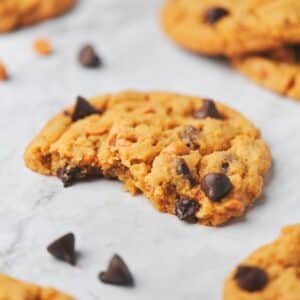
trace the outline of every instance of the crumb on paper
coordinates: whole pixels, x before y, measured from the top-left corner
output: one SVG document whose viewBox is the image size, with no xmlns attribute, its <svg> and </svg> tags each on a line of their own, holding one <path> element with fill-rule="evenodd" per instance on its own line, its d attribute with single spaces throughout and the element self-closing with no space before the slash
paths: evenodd
<svg viewBox="0 0 300 300">
<path fill-rule="evenodd" d="M 6 68 L 4 64 L 0 62 L 0 81 L 4 81 L 8 79 L 8 76 Z"/>
<path fill-rule="evenodd" d="M 44 38 L 39 38 L 34 41 L 33 47 L 36 53 L 38 53 L 40 55 L 45 56 L 50 55 L 53 51 L 52 45 L 51 44 L 49 40 Z"/>
</svg>

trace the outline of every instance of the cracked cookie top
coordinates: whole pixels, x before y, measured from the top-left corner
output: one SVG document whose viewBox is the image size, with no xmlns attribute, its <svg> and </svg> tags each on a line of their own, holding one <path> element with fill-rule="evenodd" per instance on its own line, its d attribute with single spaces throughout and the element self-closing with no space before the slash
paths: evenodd
<svg viewBox="0 0 300 300">
<path fill-rule="evenodd" d="M 45 20 L 59 15 L 64 13 L 70 9 L 74 6 L 76 0 L 0 0 L 0 32 L 7 32 L 15 29 L 21 27 L 25 26 Z"/>
<path fill-rule="evenodd" d="M 250 300 L 254 299 L 265 300 L 300 299 L 300 224 L 289 226 L 282 229 L 280 236 L 273 242 L 258 249 L 252 254 L 235 269 L 225 283 L 224 294 L 224 300 Z"/>
<path fill-rule="evenodd" d="M 296 0 L 189 0 L 167 0 L 162 13 L 162 25 L 167 34 L 177 43 L 183 47 L 192 51 L 202 53 L 209 55 L 216 55 L 235 56 L 249 53 L 250 52 L 263 51 L 277 48 L 287 43 L 294 43 L 300 41 L 300 2 Z"/>
<path fill-rule="evenodd" d="M 23 300 L 74 300 L 74 299 L 53 289 L 49 288 L 44 288 L 31 284 L 22 282 L 14 279 L 3 274 L 0 274 L 0 299 L 11 300 L 16 300 L 14 299 Z"/>
<path fill-rule="evenodd" d="M 25 161 L 28 167 L 43 174 L 56 175 L 68 186 L 74 182 L 92 176 L 102 176 L 116 178 L 124 182 L 127 189 L 134 193 L 143 192 L 158 210 L 174 214 L 183 221 L 214 225 L 222 224 L 231 218 L 243 214 L 246 208 L 261 194 L 264 182 L 264 177 L 271 164 L 271 157 L 267 147 L 260 137 L 260 132 L 247 120 L 237 112 L 220 103 L 207 99 L 168 93 L 154 93 L 124 92 L 119 94 L 96 97 L 89 102 L 79 97 L 75 106 L 65 110 L 49 122 L 28 147 L 25 154 Z"/>
<path fill-rule="evenodd" d="M 282 95 L 290 97 L 297 100 L 300 100 L 300 46 L 286 46 L 266 53 L 261 53 L 232 59 L 232 63 L 241 73 L 263 86 Z"/>
</svg>

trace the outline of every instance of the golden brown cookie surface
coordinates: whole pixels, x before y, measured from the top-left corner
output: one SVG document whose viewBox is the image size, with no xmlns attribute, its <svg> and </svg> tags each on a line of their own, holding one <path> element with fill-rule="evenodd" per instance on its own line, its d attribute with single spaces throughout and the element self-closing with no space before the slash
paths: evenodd
<svg viewBox="0 0 300 300">
<path fill-rule="evenodd" d="M 236 268 L 227 280 L 225 284 L 224 295 L 224 300 L 294 300 L 299 299 L 300 295 L 300 224 L 283 228 L 281 234 L 278 239 L 271 243 L 258 249 L 252 254 Z"/>
<path fill-rule="evenodd" d="M 216 55 L 235 56 L 253 52 L 273 49 L 287 43 L 294 43 L 300 40 L 300 2 L 296 0 L 189 0 L 167 0 L 162 15 L 162 25 L 168 36 L 181 46 L 189 50 L 209 55 Z"/>
<path fill-rule="evenodd" d="M 17 28 L 22 27 L 36 23 L 48 19 L 55 17 L 64 13 L 73 7 L 75 3 L 75 0 L 0 0 L 0 32 L 6 32 L 11 31 Z"/>
<path fill-rule="evenodd" d="M 70 300 L 74 299 L 51 288 L 44 288 L 31 284 L 22 282 L 14 279 L 3 274 L 0 274 L 0 299 L 7 300 L 66 300 Z"/>
<path fill-rule="evenodd" d="M 237 58 L 232 59 L 233 64 L 241 73 L 263 86 L 282 95 L 284 95 L 295 99 L 300 100 L 300 46 L 287 46 L 276 50 L 271 51 L 271 52 Z"/>
<path fill-rule="evenodd" d="M 271 164 L 271 157 L 267 147 L 260 137 L 259 131 L 247 120 L 237 112 L 222 104 L 200 98 L 167 93 L 150 93 L 124 92 L 119 94 L 97 97 L 91 100 L 90 104 L 80 97 L 77 102 L 76 108 L 72 107 L 54 117 L 44 128 L 28 147 L 25 154 L 25 160 L 28 167 L 43 174 L 56 175 L 67 185 L 89 176 L 101 176 L 119 178 L 132 193 L 143 192 L 158 210 L 174 214 L 182 220 L 193 223 L 197 222 L 209 225 L 219 225 L 234 217 L 242 215 L 261 193 L 264 183 L 264 177 Z"/>
</svg>

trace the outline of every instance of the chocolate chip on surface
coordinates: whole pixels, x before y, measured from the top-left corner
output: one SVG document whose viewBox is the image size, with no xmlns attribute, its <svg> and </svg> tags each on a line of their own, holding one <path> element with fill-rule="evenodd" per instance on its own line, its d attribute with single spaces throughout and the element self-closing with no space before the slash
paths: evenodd
<svg viewBox="0 0 300 300">
<path fill-rule="evenodd" d="M 214 101 L 207 99 L 205 99 L 201 108 L 202 109 L 200 109 L 194 113 L 194 117 L 200 119 L 208 118 L 208 117 L 216 119 L 222 119 L 222 117 L 218 111 L 214 102 Z"/>
<path fill-rule="evenodd" d="M 89 45 L 85 45 L 85 46 L 81 48 L 78 58 L 81 65 L 85 67 L 92 68 L 96 68 L 100 66 L 101 65 L 101 61 L 93 46 Z"/>
<path fill-rule="evenodd" d="M 257 267 L 247 266 L 239 266 L 234 276 L 234 278 L 238 285 L 241 289 L 250 292 L 254 292 L 262 290 L 267 284 L 268 282 L 268 276 L 266 272 L 262 269 Z"/>
<path fill-rule="evenodd" d="M 125 286 L 131 287 L 134 286 L 134 280 L 132 275 L 128 267 L 121 257 L 118 255 L 114 255 L 111 259 L 108 266 L 107 270 L 100 273 L 99 275 L 99 279 L 104 283 L 116 285 Z"/>
<path fill-rule="evenodd" d="M 208 174 L 202 178 L 201 182 L 201 186 L 204 192 L 209 199 L 213 201 L 219 201 L 228 194 L 231 190 L 233 186 L 230 180 L 225 174 L 221 173 L 210 173 Z"/>
<path fill-rule="evenodd" d="M 186 199 L 178 199 L 176 202 L 175 212 L 177 217 L 181 220 L 182 220 L 189 223 L 196 223 L 198 219 L 197 220 L 196 214 L 199 210 L 200 208 L 200 204 L 194 200 Z"/>
<path fill-rule="evenodd" d="M 227 9 L 220 7 L 212 7 L 214 8 L 209 8 L 205 13 L 204 18 L 205 22 L 209 24 L 213 24 L 217 22 L 224 17 L 228 15 L 229 15 L 229 11 Z"/>
<path fill-rule="evenodd" d="M 193 126 L 192 125 L 188 125 L 184 127 L 184 128 L 180 135 L 180 136 L 182 140 L 185 144 L 186 145 L 193 150 L 195 150 L 199 148 L 199 145 L 197 140 L 199 135 L 199 130 Z"/>
<path fill-rule="evenodd" d="M 192 187 L 196 185 L 197 183 L 197 181 L 193 177 L 189 169 L 189 168 L 184 159 L 181 158 L 177 160 L 176 165 L 176 172 L 177 174 L 182 176 L 183 178 L 187 179 Z"/>
<path fill-rule="evenodd" d="M 68 263 L 72 265 L 76 265 L 76 261 L 75 242 L 75 237 L 73 233 L 68 233 L 51 243 L 47 248 L 48 252 L 52 255 L 57 259 Z"/>
<path fill-rule="evenodd" d="M 93 114 L 97 114 L 101 113 L 101 112 L 97 110 L 84 98 L 80 96 L 78 96 L 76 102 L 74 110 L 72 116 L 72 121 L 75 122 L 77 121 Z"/>
</svg>

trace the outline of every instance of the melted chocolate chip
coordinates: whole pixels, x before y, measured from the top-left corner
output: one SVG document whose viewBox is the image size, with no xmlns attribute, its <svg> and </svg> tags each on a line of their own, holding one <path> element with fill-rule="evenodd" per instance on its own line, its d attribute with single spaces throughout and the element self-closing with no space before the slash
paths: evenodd
<svg viewBox="0 0 300 300">
<path fill-rule="evenodd" d="M 179 219 L 189 223 L 196 223 L 198 219 L 197 220 L 196 214 L 199 210 L 200 208 L 200 204 L 197 202 L 193 200 L 187 199 L 180 199 L 176 201 L 175 211 L 176 215 Z"/>
<path fill-rule="evenodd" d="M 229 15 L 229 11 L 227 9 L 220 7 L 212 7 L 214 8 L 209 8 L 205 13 L 204 18 L 205 22 L 209 24 L 214 24 L 220 20 L 221 19 L 228 15 Z"/>
<path fill-rule="evenodd" d="M 102 113 L 96 109 L 84 98 L 80 96 L 78 96 L 72 116 L 72 121 L 75 122 L 79 120 L 89 116 L 93 114 L 97 114 Z"/>
<path fill-rule="evenodd" d="M 224 161 L 221 166 L 223 172 L 227 172 L 230 166 L 229 162 L 225 161 Z"/>
<path fill-rule="evenodd" d="M 189 125 L 185 126 L 180 136 L 182 140 L 187 146 L 193 150 L 195 150 L 199 148 L 199 145 L 197 140 L 199 135 L 199 130 L 193 126 Z"/>
<path fill-rule="evenodd" d="M 132 287 L 133 285 L 134 287 L 134 280 L 132 275 L 129 269 L 126 264 L 123 260 L 119 255 L 114 255 L 111 259 L 108 266 L 107 270 L 99 274 L 99 279 L 103 282 L 109 284 Z"/>
<path fill-rule="evenodd" d="M 232 188 L 232 184 L 230 180 L 225 174 L 221 173 L 210 173 L 203 177 L 201 181 L 201 186 L 204 192 L 209 199 L 213 201 L 219 201 L 224 197 L 230 192 Z"/>
<path fill-rule="evenodd" d="M 234 276 L 234 278 L 238 285 L 241 289 L 250 292 L 254 292 L 262 290 L 267 284 L 268 282 L 268 276 L 266 272 L 262 269 L 257 267 L 247 266 L 239 266 Z"/>
<path fill-rule="evenodd" d="M 207 99 L 203 101 L 203 104 L 200 110 L 199 110 L 194 113 L 194 117 L 200 119 L 208 118 L 208 117 L 216 119 L 222 119 L 222 117 L 218 111 L 214 102 L 214 101 Z"/>
<path fill-rule="evenodd" d="M 184 159 L 180 158 L 177 162 L 176 165 L 176 172 L 177 174 L 182 176 L 189 181 L 189 182 L 192 187 L 196 185 L 197 183 L 195 179 L 193 177 Z"/>
<path fill-rule="evenodd" d="M 63 168 L 59 168 L 57 171 L 57 176 L 63 183 L 64 187 L 68 187 L 72 185 L 76 182 L 85 179 L 90 179 L 99 177 L 102 175 L 100 170 L 96 167 L 89 166 L 80 168 L 81 167 L 75 167 L 71 168 L 67 166 Z"/>
<path fill-rule="evenodd" d="M 72 265 L 76 265 L 75 241 L 75 237 L 73 233 L 68 233 L 51 243 L 47 248 L 48 252 L 52 255 L 57 259 L 68 263 Z"/>
<path fill-rule="evenodd" d="M 86 45 L 80 50 L 78 58 L 81 65 L 85 67 L 92 68 L 96 68 L 100 66 L 101 65 L 101 61 L 94 48 L 90 45 Z"/>
</svg>

